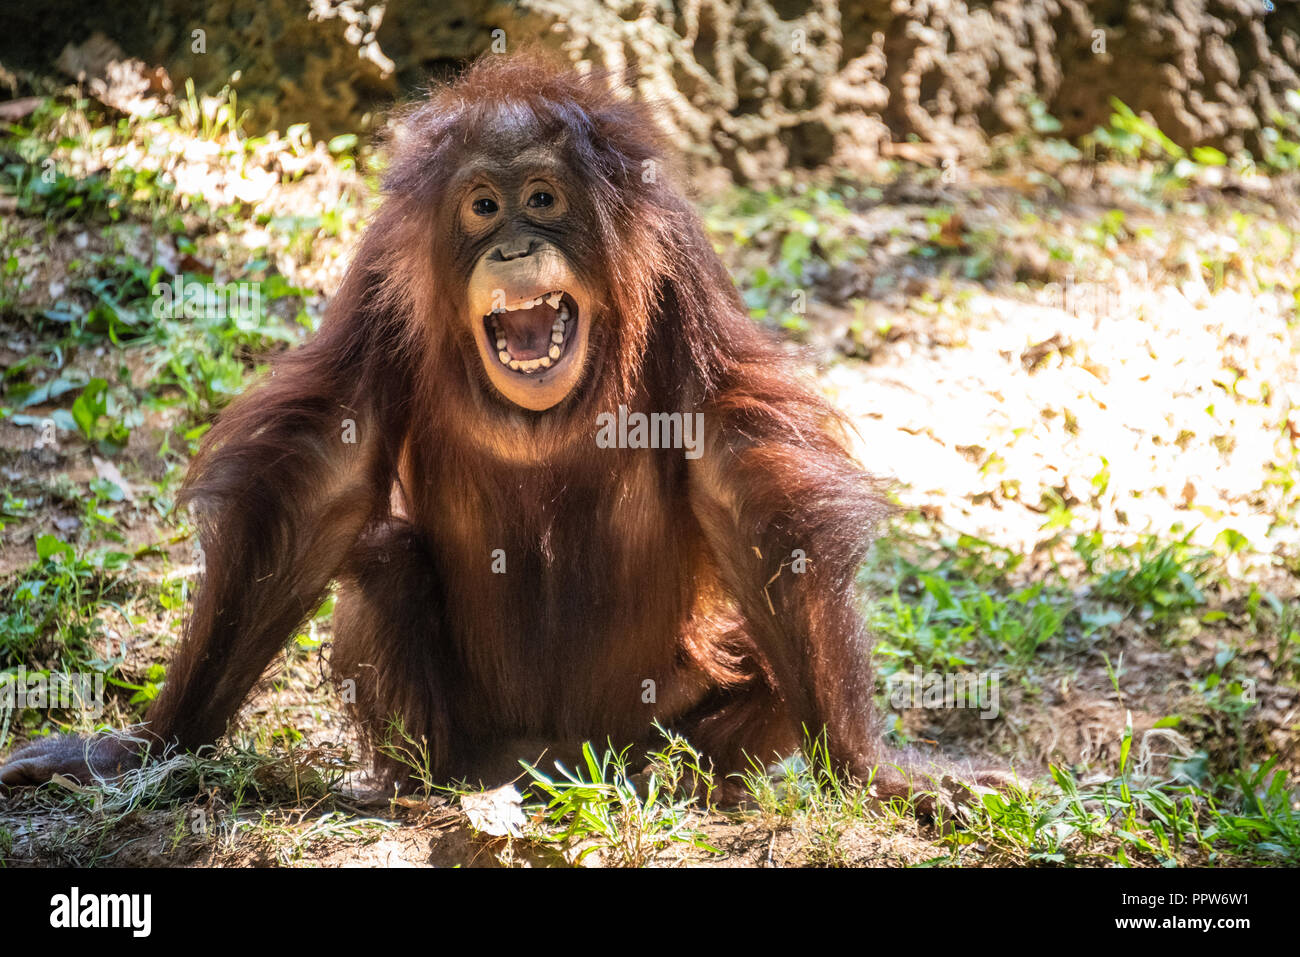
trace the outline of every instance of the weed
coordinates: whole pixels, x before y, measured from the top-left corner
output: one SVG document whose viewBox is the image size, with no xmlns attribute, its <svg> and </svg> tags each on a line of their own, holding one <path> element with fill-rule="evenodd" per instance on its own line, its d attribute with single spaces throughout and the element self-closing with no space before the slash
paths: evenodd
<svg viewBox="0 0 1300 957">
<path fill-rule="evenodd" d="M 598 852 L 609 857 L 609 862 L 628 867 L 641 867 L 656 860 L 669 846 L 677 845 L 718 853 L 692 825 L 700 813 L 695 808 L 697 798 L 678 796 L 678 790 L 688 777 L 710 777 L 701 767 L 699 755 L 679 738 L 669 735 L 667 747 L 650 755 L 650 764 L 643 777 L 628 773 L 628 749 L 617 751 L 611 747 L 598 754 L 588 741 L 582 748 L 584 767 L 575 773 L 556 763 L 558 777 L 549 776 L 526 762 L 520 762 L 532 780 L 532 787 L 548 800 L 544 807 L 533 809 L 549 828 L 539 839 L 563 845 L 573 851 L 575 864 Z"/>
</svg>

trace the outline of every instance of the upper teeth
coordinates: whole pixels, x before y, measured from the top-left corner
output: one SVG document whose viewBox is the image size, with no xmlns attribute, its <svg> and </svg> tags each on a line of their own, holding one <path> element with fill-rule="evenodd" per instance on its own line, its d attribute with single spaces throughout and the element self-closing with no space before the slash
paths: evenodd
<svg viewBox="0 0 1300 957">
<path fill-rule="evenodd" d="M 507 337 L 494 320 L 490 321 L 492 334 L 497 353 L 497 357 L 501 364 L 513 370 L 525 373 L 530 373 L 549 367 L 562 356 L 566 335 L 566 324 L 570 317 L 568 305 L 563 300 L 563 292 L 553 292 L 544 296 L 493 309 L 491 315 L 496 315 L 504 312 L 532 308 L 545 302 L 558 312 L 553 324 L 547 354 L 538 358 L 522 360 L 513 358 L 509 352 Z"/>
<path fill-rule="evenodd" d="M 560 310 L 563 293 L 556 291 L 530 300 L 523 300 L 510 304 L 493 308 L 492 314 L 496 314 L 509 311 L 515 311 L 532 308 L 540 305 L 545 302 L 549 304 L 552 309 Z"/>
</svg>

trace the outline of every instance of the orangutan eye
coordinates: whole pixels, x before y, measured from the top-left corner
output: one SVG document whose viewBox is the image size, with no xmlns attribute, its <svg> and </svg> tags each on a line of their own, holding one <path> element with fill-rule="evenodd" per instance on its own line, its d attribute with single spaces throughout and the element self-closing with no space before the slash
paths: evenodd
<svg viewBox="0 0 1300 957">
<path fill-rule="evenodd" d="M 543 191 L 537 191 L 529 197 L 527 204 L 530 208 L 547 208 L 553 206 L 554 202 L 554 197 L 550 193 Z"/>
<path fill-rule="evenodd" d="M 499 207 L 496 201 L 490 198 L 485 197 L 474 200 L 472 207 L 473 212 L 477 215 L 483 217 L 487 217 L 494 214 L 498 211 Z"/>
</svg>

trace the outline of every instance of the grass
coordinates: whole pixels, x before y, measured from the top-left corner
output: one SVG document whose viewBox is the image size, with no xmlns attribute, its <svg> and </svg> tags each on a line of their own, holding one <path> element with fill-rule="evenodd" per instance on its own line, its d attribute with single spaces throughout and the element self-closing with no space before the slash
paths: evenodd
<svg viewBox="0 0 1300 957">
<path fill-rule="evenodd" d="M 121 609 L 120 601 L 129 596 L 133 586 L 122 573 L 131 557 L 126 553 L 108 548 L 79 555 L 73 547 L 48 534 L 36 540 L 37 561 L 22 574 L 5 583 L 2 593 L 7 612 L 0 619 L 0 659 L 9 668 L 21 662 L 47 661 L 52 667 L 79 670 L 92 662 L 96 653 L 94 640 L 103 627 L 102 615 Z"/>
<path fill-rule="evenodd" d="M 879 808 L 873 798 L 870 782 L 850 782 L 833 767 L 824 734 L 818 737 L 806 736 L 802 750 L 781 763 L 774 771 L 755 761 L 750 770 L 741 776 L 741 781 L 755 808 L 753 813 L 766 829 L 789 829 L 806 853 L 809 865 L 827 867 L 846 866 L 852 862 L 846 834 L 855 825 L 878 819 L 895 825 L 907 812 L 906 801 L 896 800 Z"/>
<path fill-rule="evenodd" d="M 948 864 L 973 863 L 968 852 L 978 846 L 981 862 L 1105 865 L 1207 866 L 1218 864 L 1300 864 L 1300 824 L 1292 804 L 1292 788 L 1271 761 L 1251 767 L 1208 788 L 1179 777 L 1156 779 L 1131 769 L 1132 726 L 1126 728 L 1119 776 L 1082 785 L 1069 769 L 1052 767 L 1052 786 L 1030 793 L 999 792 L 982 795 L 979 801 L 962 810 L 959 827 L 942 833 L 951 851 Z"/>
<path fill-rule="evenodd" d="M 877 200 L 880 191 L 845 183 L 802 191 L 738 189 L 704 213 L 707 225 L 716 235 L 725 236 L 738 248 L 774 248 L 774 261 L 757 265 L 742 276 L 741 293 L 754 319 L 797 336 L 807 331 L 808 290 L 837 267 L 862 256 L 864 245 L 845 225 L 851 214 L 846 203 Z"/>
<path fill-rule="evenodd" d="M 1132 546 L 1104 542 L 1098 532 L 1076 536 L 1071 549 L 1083 564 L 1083 576 L 1039 575 L 1029 582 L 1015 574 L 1024 557 L 965 533 L 942 541 L 928 551 L 896 539 L 885 540 L 862 576 L 869 593 L 887 596 L 872 602 L 870 619 L 877 638 L 882 677 L 917 666 L 926 671 L 958 670 L 983 662 L 1023 671 L 1043 650 L 1069 650 L 1090 639 L 1103 641 L 1118 623 L 1136 620 L 1167 628 L 1206 606 L 1205 589 L 1218 582 L 1216 556 L 1188 544 L 1187 536 L 1171 541 L 1144 535 Z M 923 551 L 922 557 L 905 557 L 904 550 Z"/>
<path fill-rule="evenodd" d="M 1158 720 L 1142 739 L 1140 768 L 1133 768 L 1135 738 L 1131 718 L 1120 741 L 1118 776 L 1081 784 L 1074 769 L 1052 766 L 1052 785 L 1032 792 L 987 794 L 962 812 L 957 829 L 943 833 L 954 852 L 948 863 L 969 863 L 965 848 L 979 844 L 983 854 L 1008 862 L 1152 864 L 1212 864 L 1239 858 L 1265 863 L 1300 863 L 1300 816 L 1295 812 L 1297 785 L 1278 765 L 1277 755 L 1259 762 L 1246 753 L 1244 723 L 1257 706 L 1254 684 L 1236 673 L 1239 648 L 1222 641 L 1206 672 L 1188 684 L 1184 711 Z M 1000 668 L 1036 693 L 1090 646 L 1116 647 L 1119 629 L 1142 623 L 1141 637 L 1159 643 L 1190 623 L 1213 626 L 1227 619 L 1223 612 L 1197 615 L 1207 605 L 1206 590 L 1221 586 L 1214 554 L 1188 546 L 1186 535 L 1169 542 L 1146 536 L 1133 546 L 1102 546 L 1097 535 L 1076 538 L 1074 549 L 1086 571 L 1080 586 L 1044 579 L 1027 586 L 1013 584 L 1017 556 L 967 535 L 944 541 L 923 564 L 900 557 L 896 543 L 885 542 L 867 578 L 898 582 L 893 594 L 873 604 L 880 680 L 915 666 L 939 672 Z M 1246 604 L 1284 658 L 1295 639 L 1292 607 L 1254 590 Z M 1106 666 L 1116 699 L 1123 706 L 1123 655 Z M 1234 742 L 1226 755 L 1206 753 L 1221 741 Z"/>
<path fill-rule="evenodd" d="M 1084 563 L 1092 596 L 1111 605 L 1125 616 L 1136 615 L 1142 620 L 1163 620 L 1193 611 L 1205 605 L 1204 585 L 1216 560 L 1212 553 L 1194 548 L 1189 543 L 1189 536 L 1165 543 L 1153 536 L 1146 536 L 1133 546 L 1106 544 L 1098 532 L 1076 538 L 1073 549 Z"/>
<path fill-rule="evenodd" d="M 261 355 L 300 342 L 315 323 L 299 306 L 295 322 L 287 322 L 271 309 L 284 300 L 291 308 L 301 301 L 302 292 L 275 275 L 258 279 L 256 272 L 241 280 L 246 295 L 231 309 L 167 309 L 173 281 L 210 296 L 216 287 L 209 275 L 171 274 L 122 254 L 109 265 L 101 262 L 97 277 L 71 283 L 71 297 L 85 292 L 95 303 L 87 309 L 70 301 L 43 314 L 37 331 L 48 335 L 44 349 L 6 375 L 3 397 L 16 424 L 34 424 L 34 417 L 22 411 L 70 394 L 77 395 L 70 410 L 56 410 L 50 417 L 58 429 L 76 434 L 97 446 L 103 455 L 113 455 L 127 445 L 132 430 L 142 424 L 145 413 L 179 405 L 184 412 L 178 426 L 187 430 L 210 417 L 243 388 Z M 112 346 L 120 362 L 113 380 L 62 369 L 64 355 Z M 135 351 L 147 353 L 147 366 L 134 376 L 126 365 Z M 37 383 L 34 376 L 47 377 L 52 370 L 57 376 Z"/>
<path fill-rule="evenodd" d="M 556 762 L 556 774 L 548 774 L 523 761 L 531 791 L 537 793 L 545 803 L 526 807 L 535 826 L 534 839 L 563 846 L 571 863 L 580 864 L 593 854 L 600 854 L 603 863 L 627 867 L 646 867 L 676 845 L 719 854 L 695 826 L 703 816 L 700 807 L 708 808 L 713 787 L 712 774 L 702 766 L 701 756 L 682 738 L 665 733 L 666 746 L 649 754 L 645 771 L 638 775 L 630 770 L 628 749 L 618 750 L 611 747 L 599 752 L 587 741 L 582 748 L 583 767 L 571 771 Z M 704 790 L 702 798 L 691 792 Z"/>
<path fill-rule="evenodd" d="M 872 604 L 870 620 L 879 641 L 876 654 L 882 661 L 882 677 L 919 665 L 924 671 L 960 670 L 976 663 L 978 652 L 1014 666 L 1031 660 L 1039 648 L 1062 635 L 1072 596 L 1063 581 L 1053 585 L 1041 581 L 1015 588 L 1007 583 L 1020 559 L 1005 550 L 969 536 L 959 536 L 952 551 L 941 551 L 938 558 L 924 565 L 905 558 L 895 550 L 885 547 L 865 574 L 869 583 L 893 583 L 892 594 Z"/>
<path fill-rule="evenodd" d="M 135 827 L 147 820 L 155 831 L 168 835 L 167 848 L 160 856 L 191 860 L 206 853 L 271 847 L 282 863 L 291 863 L 314 843 L 347 834 L 367 841 L 392 824 L 338 808 L 337 794 L 346 764 L 338 749 L 316 748 L 267 752 L 236 746 L 153 761 L 112 783 L 81 786 L 56 781 L 23 796 L 22 820 L 45 814 L 48 825 L 40 831 L 44 861 L 82 867 L 128 863 L 121 858 L 158 853 L 156 837 L 147 848 L 136 847 Z M 0 853 L 0 867 L 7 861 Z"/>
</svg>

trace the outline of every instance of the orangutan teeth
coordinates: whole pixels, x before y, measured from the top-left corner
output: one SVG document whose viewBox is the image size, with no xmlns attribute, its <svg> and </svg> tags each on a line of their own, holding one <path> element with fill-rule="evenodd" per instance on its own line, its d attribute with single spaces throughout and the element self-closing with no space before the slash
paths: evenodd
<svg viewBox="0 0 1300 957">
<path fill-rule="evenodd" d="M 546 303 L 552 308 L 560 312 L 563 319 L 568 317 L 567 307 L 563 302 L 563 291 L 555 291 L 533 299 L 519 301 L 515 303 L 494 307 L 491 311 L 490 316 L 506 312 L 530 309 Z"/>
<path fill-rule="evenodd" d="M 552 292 L 543 296 L 496 308 L 485 318 L 490 342 L 494 344 L 497 357 L 500 363 L 513 371 L 530 375 L 549 368 L 562 357 L 569 328 L 566 324 L 570 317 L 569 305 L 564 301 L 562 292 Z M 544 304 L 548 305 L 557 313 L 552 325 L 546 353 L 535 358 L 519 359 L 511 355 L 509 337 L 497 318 L 501 313 L 535 308 Z"/>
</svg>

